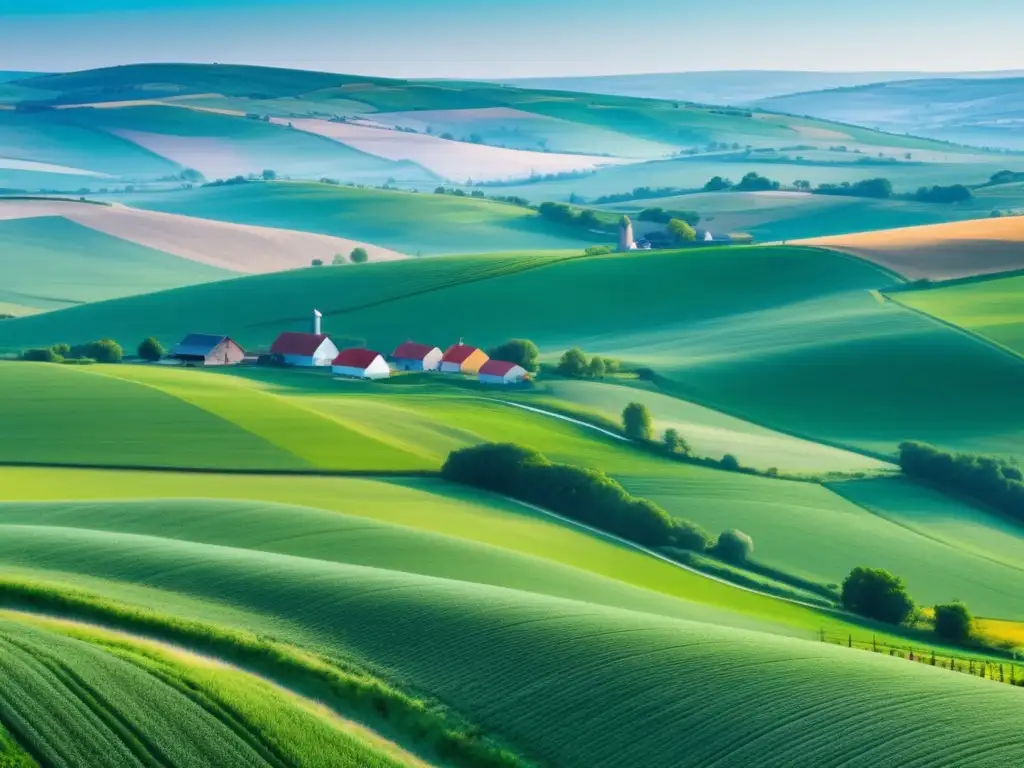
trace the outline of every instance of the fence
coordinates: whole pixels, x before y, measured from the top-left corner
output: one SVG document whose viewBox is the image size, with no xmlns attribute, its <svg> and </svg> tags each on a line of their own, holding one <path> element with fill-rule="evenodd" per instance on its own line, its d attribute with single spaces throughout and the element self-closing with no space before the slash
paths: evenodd
<svg viewBox="0 0 1024 768">
<path fill-rule="evenodd" d="M 911 646 L 895 646 L 879 641 L 874 637 L 869 641 L 854 638 L 850 635 L 837 635 L 819 630 L 816 637 L 819 641 L 865 651 L 878 653 L 978 677 L 1016 686 L 1024 686 L 1024 664 L 1018 665 L 1014 662 L 994 662 L 990 660 L 961 656 L 937 654 L 934 650 L 918 651 Z"/>
</svg>

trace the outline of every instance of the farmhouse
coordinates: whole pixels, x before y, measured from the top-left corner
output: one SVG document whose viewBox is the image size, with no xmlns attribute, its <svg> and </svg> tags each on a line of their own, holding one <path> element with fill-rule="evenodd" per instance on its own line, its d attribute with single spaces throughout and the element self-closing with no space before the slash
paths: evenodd
<svg viewBox="0 0 1024 768">
<path fill-rule="evenodd" d="M 349 348 L 340 352 L 333 361 L 332 368 L 333 373 L 340 376 L 368 379 L 378 379 L 390 377 L 390 368 L 380 353 L 364 348 Z"/>
<path fill-rule="evenodd" d="M 245 355 L 244 350 L 235 342 L 227 336 L 207 334 L 189 334 L 171 350 L 171 358 L 185 364 L 211 366 L 222 365 L 232 365 L 240 363 Z"/>
<path fill-rule="evenodd" d="M 479 369 L 479 382 L 487 384 L 509 384 L 520 383 L 526 379 L 527 373 L 521 366 L 510 362 L 490 359 Z"/>
<path fill-rule="evenodd" d="M 408 341 L 398 346 L 391 355 L 397 370 L 410 371 L 437 371 L 441 363 L 442 353 L 440 348 Z"/>
<path fill-rule="evenodd" d="M 441 359 L 440 369 L 442 372 L 475 374 L 479 371 L 481 366 L 489 359 L 487 354 L 478 348 L 466 345 L 460 339 L 458 343 L 449 347 Z"/>
<path fill-rule="evenodd" d="M 271 354 L 281 356 L 285 364 L 302 367 L 318 367 L 331 365 L 339 352 L 336 346 L 327 335 L 316 333 L 284 332 L 276 339 L 271 347 Z"/>
</svg>

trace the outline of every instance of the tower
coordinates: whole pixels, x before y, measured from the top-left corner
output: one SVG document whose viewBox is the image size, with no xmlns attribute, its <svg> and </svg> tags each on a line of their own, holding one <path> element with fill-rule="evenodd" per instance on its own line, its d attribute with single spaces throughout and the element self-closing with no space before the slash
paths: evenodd
<svg viewBox="0 0 1024 768">
<path fill-rule="evenodd" d="M 618 252 L 624 252 L 634 249 L 633 231 L 631 221 L 628 216 L 623 215 L 619 223 Z"/>
<path fill-rule="evenodd" d="M 312 333 L 315 335 L 321 335 L 321 323 L 322 313 L 315 309 L 313 310 L 312 325 Z"/>
</svg>

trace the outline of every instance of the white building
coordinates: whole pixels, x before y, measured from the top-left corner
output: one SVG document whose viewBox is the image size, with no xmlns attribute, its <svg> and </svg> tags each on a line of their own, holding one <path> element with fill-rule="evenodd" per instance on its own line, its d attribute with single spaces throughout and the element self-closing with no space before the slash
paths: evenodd
<svg viewBox="0 0 1024 768">
<path fill-rule="evenodd" d="M 509 362 L 490 359 L 479 368 L 478 380 L 482 383 L 489 384 L 513 384 L 523 382 L 527 377 L 527 372 L 519 365 Z"/>
<path fill-rule="evenodd" d="M 361 348 L 349 348 L 340 352 L 332 362 L 332 372 L 336 375 L 356 378 L 371 379 L 389 378 L 391 372 L 387 363 L 382 355 L 372 350 Z"/>
<path fill-rule="evenodd" d="M 335 345 L 327 335 L 295 332 L 284 332 L 276 339 L 271 348 L 271 354 L 280 355 L 285 364 L 300 367 L 319 367 L 330 366 L 338 355 L 339 351 Z"/>
</svg>

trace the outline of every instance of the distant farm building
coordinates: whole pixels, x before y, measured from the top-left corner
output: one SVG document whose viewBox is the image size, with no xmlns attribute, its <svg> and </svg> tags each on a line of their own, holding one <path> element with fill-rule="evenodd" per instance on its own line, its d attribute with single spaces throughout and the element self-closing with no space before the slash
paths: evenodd
<svg viewBox="0 0 1024 768">
<path fill-rule="evenodd" d="M 242 362 L 245 355 L 244 350 L 235 342 L 227 336 L 207 334 L 189 334 L 171 350 L 171 358 L 185 364 L 206 366 L 233 365 Z"/>
<path fill-rule="evenodd" d="M 272 355 L 280 355 L 283 363 L 287 365 L 303 367 L 317 367 L 330 366 L 338 355 L 339 351 L 335 345 L 327 335 L 323 334 L 292 332 L 284 332 L 274 341 L 270 351 Z"/>
<path fill-rule="evenodd" d="M 632 223 L 628 216 L 623 215 L 620 220 L 618 232 L 618 238 L 617 251 L 623 252 L 637 249 L 634 241 L 633 228 Z"/>
<path fill-rule="evenodd" d="M 340 376 L 368 379 L 378 379 L 390 377 L 390 368 L 382 355 L 375 351 L 363 348 L 349 348 L 340 352 L 333 361 L 332 366 L 333 373 Z"/>
<path fill-rule="evenodd" d="M 443 355 L 440 348 L 408 341 L 398 346 L 391 355 L 397 370 L 408 371 L 435 371 L 439 369 Z"/>
<path fill-rule="evenodd" d="M 466 345 L 460 340 L 456 345 L 450 346 L 441 359 L 440 369 L 442 372 L 476 374 L 489 358 L 487 354 L 478 348 Z"/>
<path fill-rule="evenodd" d="M 527 379 L 527 374 L 526 370 L 515 363 L 490 359 L 479 368 L 479 382 L 487 384 L 510 384 L 519 383 Z"/>
</svg>

